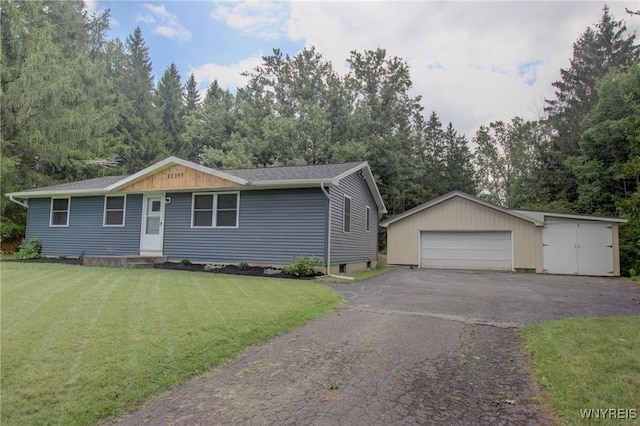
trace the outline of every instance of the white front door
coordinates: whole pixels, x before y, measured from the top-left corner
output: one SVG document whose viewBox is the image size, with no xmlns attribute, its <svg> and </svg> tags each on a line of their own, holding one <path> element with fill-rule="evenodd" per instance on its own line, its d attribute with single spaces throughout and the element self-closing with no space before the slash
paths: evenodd
<svg viewBox="0 0 640 426">
<path fill-rule="evenodd" d="M 163 246 L 163 233 L 164 211 L 164 194 L 159 195 L 145 195 L 143 198 L 143 214 L 142 221 L 141 244 L 140 250 L 142 255 L 148 254 L 153 255 L 162 254 Z"/>
</svg>

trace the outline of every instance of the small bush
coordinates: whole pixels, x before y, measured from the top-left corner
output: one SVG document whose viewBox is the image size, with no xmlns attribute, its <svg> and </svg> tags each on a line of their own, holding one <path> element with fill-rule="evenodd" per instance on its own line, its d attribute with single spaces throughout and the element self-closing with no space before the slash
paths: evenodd
<svg viewBox="0 0 640 426">
<path fill-rule="evenodd" d="M 184 266 L 188 266 L 192 265 L 192 263 L 189 259 L 185 258 L 180 261 L 180 264 Z"/>
<path fill-rule="evenodd" d="M 59 260 L 66 260 L 67 258 L 67 256 L 63 255 L 61 255 L 56 258 Z"/>
<path fill-rule="evenodd" d="M 282 271 L 282 269 L 270 268 L 265 268 L 263 272 L 266 275 L 276 275 L 281 273 Z"/>
<path fill-rule="evenodd" d="M 243 271 L 246 270 L 250 269 L 250 267 L 248 263 L 246 262 L 241 262 L 238 264 L 238 268 Z"/>
<path fill-rule="evenodd" d="M 203 267 L 205 271 L 209 271 L 221 269 L 225 267 L 225 265 L 221 264 L 207 264 Z"/>
<path fill-rule="evenodd" d="M 78 259 L 81 261 L 83 261 L 85 256 L 85 251 L 82 251 L 79 256 Z"/>
<path fill-rule="evenodd" d="M 304 277 L 315 276 L 317 273 L 317 268 L 324 265 L 322 259 L 316 257 L 312 257 L 302 256 L 293 259 L 293 263 L 285 267 L 284 271 L 288 274 L 300 277 Z"/>
<path fill-rule="evenodd" d="M 42 257 L 40 253 L 41 251 L 41 244 L 38 239 L 34 237 L 28 242 L 24 241 L 19 247 L 18 251 L 16 253 L 16 258 L 21 259 L 36 259 Z"/>
</svg>

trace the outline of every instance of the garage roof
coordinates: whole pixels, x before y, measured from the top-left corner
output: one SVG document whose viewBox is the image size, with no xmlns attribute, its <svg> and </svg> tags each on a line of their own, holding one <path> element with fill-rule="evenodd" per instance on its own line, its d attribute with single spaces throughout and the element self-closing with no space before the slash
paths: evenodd
<svg viewBox="0 0 640 426">
<path fill-rule="evenodd" d="M 513 210 L 512 211 L 535 218 L 539 220 L 543 220 L 547 217 L 565 218 L 569 219 L 582 220 L 596 221 L 614 223 L 627 223 L 628 219 L 621 218 L 617 217 L 603 216 L 580 214 L 568 213 L 546 212 L 542 211 L 520 210 Z"/>
<path fill-rule="evenodd" d="M 545 218 L 549 217 L 596 221 L 612 223 L 628 223 L 627 219 L 616 217 L 589 215 L 584 214 L 564 213 L 510 209 L 502 207 L 461 191 L 453 191 L 420 205 L 400 214 L 381 222 L 379 226 L 386 227 L 395 222 L 450 199 L 454 197 L 459 197 L 530 222 L 538 226 L 544 226 Z"/>
<path fill-rule="evenodd" d="M 502 207 L 461 191 L 453 191 L 434 199 L 428 202 L 413 208 L 405 212 L 388 219 L 380 223 L 380 226 L 387 228 L 388 225 L 441 203 L 454 197 L 459 197 L 484 206 L 521 219 L 532 223 L 536 226 L 543 226 L 544 222 L 543 219 L 539 219 L 519 212 Z"/>
</svg>

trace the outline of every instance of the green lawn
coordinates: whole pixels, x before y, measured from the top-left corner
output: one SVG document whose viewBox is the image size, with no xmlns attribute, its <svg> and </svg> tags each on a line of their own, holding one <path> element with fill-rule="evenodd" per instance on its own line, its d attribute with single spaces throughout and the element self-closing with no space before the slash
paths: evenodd
<svg viewBox="0 0 640 426">
<path fill-rule="evenodd" d="M 254 278 L 160 270 L 141 270 L 1 262 L 1 365 L 1 424 L 6 425 L 49 424 L 92 424 L 121 416 L 153 396 L 177 385 L 230 357 L 248 346 L 277 335 L 327 313 L 341 303 L 341 296 L 329 288 L 307 281 L 266 278 Z"/>
<path fill-rule="evenodd" d="M 560 422 L 568 424 L 584 424 L 589 422 L 582 418 L 580 410 L 589 409 L 619 409 L 636 411 L 624 411 L 616 416 L 636 417 L 627 419 L 591 420 L 601 424 L 640 424 L 640 316 L 626 317 L 588 318 L 574 318 L 557 321 L 551 321 L 528 326 L 521 330 L 533 359 L 534 372 L 538 382 L 549 389 L 551 406 L 561 417 Z"/>
</svg>

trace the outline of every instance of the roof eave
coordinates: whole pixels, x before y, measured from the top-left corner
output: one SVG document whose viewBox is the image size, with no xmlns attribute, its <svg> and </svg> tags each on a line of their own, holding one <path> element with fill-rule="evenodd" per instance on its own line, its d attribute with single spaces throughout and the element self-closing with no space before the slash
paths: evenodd
<svg viewBox="0 0 640 426">
<path fill-rule="evenodd" d="M 262 189 L 275 189 L 298 188 L 307 188 L 320 186 L 321 184 L 329 187 L 336 186 L 336 185 L 333 179 L 299 179 L 295 180 L 281 180 L 259 181 L 250 181 L 245 189 L 257 188 Z"/>
<path fill-rule="evenodd" d="M 96 188 L 98 189 L 92 189 L 65 190 L 43 191 L 28 191 L 9 193 L 4 194 L 7 196 L 21 198 L 25 199 L 34 198 L 57 196 L 67 196 L 82 195 L 86 196 L 95 195 L 104 195 L 107 191 L 104 189 Z"/>
</svg>

